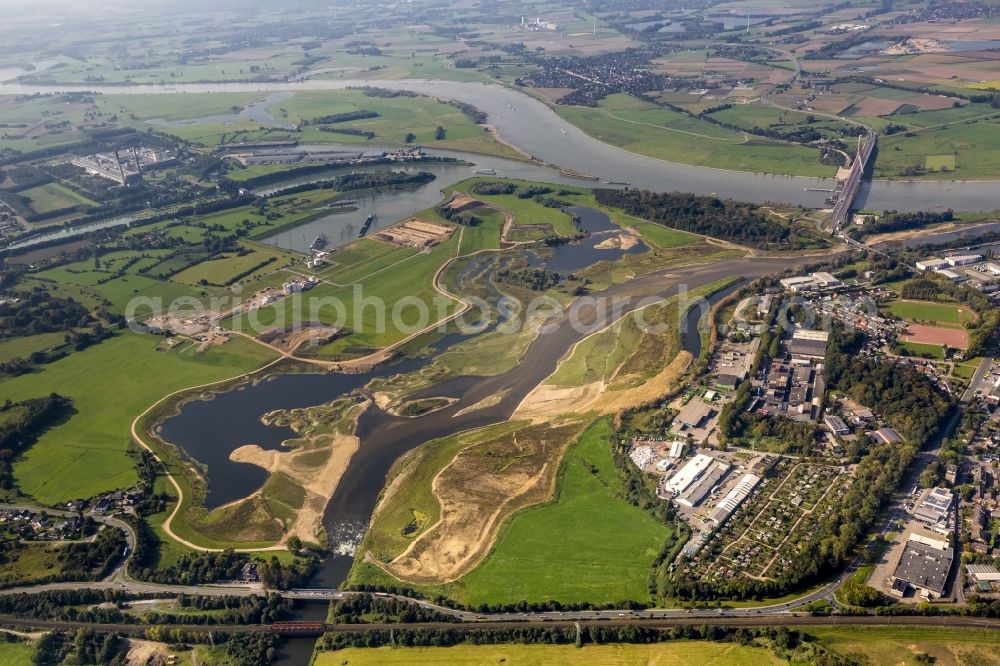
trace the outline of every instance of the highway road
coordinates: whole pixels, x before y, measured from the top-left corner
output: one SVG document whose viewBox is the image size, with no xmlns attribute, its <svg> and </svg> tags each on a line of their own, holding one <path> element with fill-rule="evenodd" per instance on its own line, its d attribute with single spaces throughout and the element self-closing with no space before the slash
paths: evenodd
<svg viewBox="0 0 1000 666">
<path fill-rule="evenodd" d="M 720 626 L 779 626 L 798 627 L 821 626 L 889 626 L 938 627 L 994 630 L 1000 627 L 1000 619 L 964 616 L 814 616 L 802 614 L 779 618 L 771 617 L 753 617 L 729 618 L 711 623 Z M 456 629 L 456 623 L 440 622 L 414 623 L 328 624 L 316 622 L 246 625 L 170 625 L 171 629 L 193 633 L 281 633 L 298 634 L 343 633 L 373 630 L 398 630 L 406 628 L 445 629 Z M 688 625 L 706 625 L 705 619 L 690 616 L 664 619 L 631 615 L 626 617 L 597 621 L 561 619 L 555 620 L 526 619 L 521 621 L 490 621 L 478 623 L 475 628 L 500 629 L 534 627 L 541 628 L 581 628 L 591 626 L 633 626 L 655 628 L 665 628 Z M 23 630 L 52 630 L 73 631 L 83 628 L 98 631 L 143 636 L 150 625 L 136 624 L 106 624 L 53 620 L 36 620 L 0 616 L 0 627 Z"/>
</svg>

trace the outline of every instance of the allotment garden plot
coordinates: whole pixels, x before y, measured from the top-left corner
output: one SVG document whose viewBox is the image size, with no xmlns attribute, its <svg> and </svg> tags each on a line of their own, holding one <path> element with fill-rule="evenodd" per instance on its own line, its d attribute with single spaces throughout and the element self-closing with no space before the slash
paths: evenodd
<svg viewBox="0 0 1000 666">
<path fill-rule="evenodd" d="M 823 518 L 835 511 L 852 478 L 845 468 L 821 463 L 783 458 L 777 462 L 752 499 L 738 510 L 710 539 L 688 566 L 695 578 L 709 583 L 733 579 L 742 575 L 757 579 L 780 579 L 803 544 L 809 541 Z"/>
</svg>

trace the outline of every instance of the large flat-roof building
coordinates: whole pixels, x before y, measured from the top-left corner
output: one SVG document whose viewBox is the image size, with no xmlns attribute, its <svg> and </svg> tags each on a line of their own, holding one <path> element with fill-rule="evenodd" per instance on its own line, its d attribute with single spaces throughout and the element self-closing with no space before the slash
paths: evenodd
<svg viewBox="0 0 1000 666">
<path fill-rule="evenodd" d="M 945 541 L 943 549 L 925 542 L 910 539 L 906 544 L 892 576 L 892 591 L 895 596 L 904 597 L 910 586 L 921 591 L 924 597 L 935 598 L 943 595 L 954 557 L 953 551 Z"/>
<path fill-rule="evenodd" d="M 727 461 L 716 460 L 701 476 L 698 480 L 693 483 L 682 493 L 676 499 L 677 503 L 692 508 L 700 504 L 720 482 L 728 472 L 731 466 Z"/>
<path fill-rule="evenodd" d="M 954 498 L 952 491 L 945 488 L 938 487 L 933 489 L 916 509 L 913 515 L 916 520 L 930 525 L 941 526 L 947 525 Z"/>
<path fill-rule="evenodd" d="M 714 410 L 712 406 L 701 399 L 696 397 L 691 399 L 680 411 L 675 419 L 675 423 L 690 428 L 701 428 L 712 414 Z"/>
<path fill-rule="evenodd" d="M 922 271 L 933 271 L 945 268 L 949 266 L 948 262 L 946 260 L 938 258 L 930 258 L 924 260 L 918 261 L 914 264 L 916 268 Z"/>
<path fill-rule="evenodd" d="M 851 430 L 843 419 L 838 416 L 832 415 L 828 415 L 824 417 L 824 422 L 832 433 L 837 436 L 844 436 L 850 434 Z"/>
<path fill-rule="evenodd" d="M 716 506 L 716 507 L 709 517 L 709 521 L 713 522 L 717 526 L 721 526 L 753 491 L 762 478 L 756 474 L 746 473 L 738 482 Z"/>
<path fill-rule="evenodd" d="M 716 460 L 710 456 L 702 454 L 698 454 L 684 465 L 665 485 L 665 489 L 669 492 L 676 494 L 683 493 L 692 483 L 700 478 L 714 461 Z"/>
<path fill-rule="evenodd" d="M 810 291 L 814 289 L 819 285 L 809 276 L 798 276 L 796 277 L 784 278 L 779 281 L 783 288 L 793 292 Z"/>
<path fill-rule="evenodd" d="M 952 267 L 974 264 L 983 260 L 983 256 L 979 254 L 960 254 L 958 255 L 953 255 L 945 257 L 945 261 Z"/>
<path fill-rule="evenodd" d="M 825 357 L 827 344 L 829 335 L 828 331 L 816 331 L 805 329 L 798 329 L 793 332 L 792 337 L 787 346 L 790 354 L 794 357 L 798 357 L 806 359 L 815 360 L 821 359 Z"/>
</svg>

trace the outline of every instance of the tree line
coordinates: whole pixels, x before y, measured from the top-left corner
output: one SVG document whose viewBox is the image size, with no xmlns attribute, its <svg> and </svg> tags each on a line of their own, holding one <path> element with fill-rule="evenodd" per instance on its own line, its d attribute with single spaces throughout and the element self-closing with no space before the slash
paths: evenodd
<svg viewBox="0 0 1000 666">
<path fill-rule="evenodd" d="M 8 490 L 14 487 L 12 464 L 16 457 L 34 443 L 39 433 L 56 422 L 72 410 L 72 401 L 68 398 L 53 393 L 46 397 L 30 399 L 19 402 L 6 401 L 0 409 L 0 481 L 0 489 Z"/>
<path fill-rule="evenodd" d="M 774 221 L 758 212 L 755 205 L 688 193 L 655 193 L 637 190 L 594 189 L 596 203 L 621 210 L 630 215 L 672 228 L 763 248 L 793 248 L 789 227 Z"/>
</svg>

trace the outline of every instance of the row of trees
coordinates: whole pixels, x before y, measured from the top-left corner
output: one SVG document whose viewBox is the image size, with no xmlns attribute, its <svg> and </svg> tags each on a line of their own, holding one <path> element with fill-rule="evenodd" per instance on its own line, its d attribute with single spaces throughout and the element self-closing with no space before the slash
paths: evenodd
<svg viewBox="0 0 1000 666">
<path fill-rule="evenodd" d="M 335 124 L 357 120 L 377 118 L 380 114 L 371 110 L 359 109 L 353 111 L 326 115 L 314 118 L 306 124 L 324 125 L 327 124 Z"/>
<path fill-rule="evenodd" d="M 906 230 L 954 220 L 953 210 L 949 209 L 941 212 L 910 212 L 902 213 L 894 211 L 888 211 L 877 221 L 864 225 L 863 234 L 874 234 Z"/>
<path fill-rule="evenodd" d="M 597 625 L 548 627 L 462 628 L 396 628 L 392 630 L 369 630 L 324 635 L 320 647 L 325 650 L 336 650 L 348 647 L 409 646 L 424 646 L 443 647 L 465 643 L 479 645 L 508 643 L 570 645 L 625 643 L 647 644 L 679 640 L 700 640 L 748 645 L 766 646 L 782 657 L 789 656 L 790 650 L 805 650 L 809 663 L 846 663 L 841 662 L 815 661 L 824 657 L 822 649 L 814 645 L 807 645 L 806 637 L 798 631 L 784 627 L 737 627 L 706 624 L 701 626 L 687 625 L 660 628 L 637 625 Z"/>
<path fill-rule="evenodd" d="M 458 622 L 456 616 L 421 607 L 413 602 L 387 597 L 380 597 L 369 594 L 359 594 L 343 599 L 335 600 L 332 604 L 328 615 L 333 623 L 345 624 L 395 622 L 404 623 L 427 622 Z"/>
</svg>

